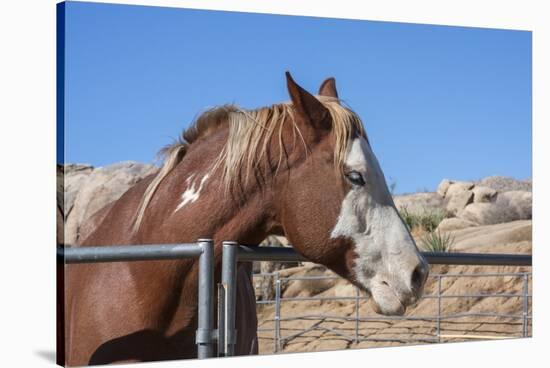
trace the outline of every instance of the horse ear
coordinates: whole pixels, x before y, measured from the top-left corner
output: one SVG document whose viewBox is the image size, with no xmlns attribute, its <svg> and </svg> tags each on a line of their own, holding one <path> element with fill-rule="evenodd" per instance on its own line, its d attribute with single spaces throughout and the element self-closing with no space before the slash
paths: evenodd
<svg viewBox="0 0 550 368">
<path fill-rule="evenodd" d="M 301 118 L 310 123 L 317 128 L 330 129 L 330 114 L 327 108 L 316 98 L 297 84 L 293 79 L 290 73 L 287 70 L 286 74 L 287 84 L 288 91 L 295 109 Z"/>
<path fill-rule="evenodd" d="M 321 85 L 319 89 L 319 95 L 324 96 L 336 98 L 338 98 L 338 95 L 336 87 L 336 83 L 335 78 L 331 77 L 325 80 Z"/>
</svg>

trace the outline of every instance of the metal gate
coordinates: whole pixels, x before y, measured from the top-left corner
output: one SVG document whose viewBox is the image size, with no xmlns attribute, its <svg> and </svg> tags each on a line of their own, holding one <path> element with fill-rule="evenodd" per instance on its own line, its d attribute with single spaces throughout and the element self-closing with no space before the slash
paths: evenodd
<svg viewBox="0 0 550 368">
<path fill-rule="evenodd" d="M 198 325 L 196 333 L 197 354 L 199 359 L 214 357 L 215 333 L 213 316 L 214 284 L 214 262 L 213 241 L 209 239 L 200 239 L 196 243 L 184 244 L 136 245 L 67 248 L 60 248 L 58 256 L 64 257 L 65 263 L 88 263 L 134 261 L 161 260 L 193 258 L 199 258 L 198 305 Z"/>
</svg>

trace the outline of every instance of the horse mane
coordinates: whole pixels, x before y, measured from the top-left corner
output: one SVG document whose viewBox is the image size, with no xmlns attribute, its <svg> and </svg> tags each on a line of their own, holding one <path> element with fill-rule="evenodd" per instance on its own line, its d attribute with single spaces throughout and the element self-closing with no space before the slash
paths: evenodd
<svg viewBox="0 0 550 368">
<path fill-rule="evenodd" d="M 247 110 L 234 105 L 224 105 L 212 108 L 199 115 L 189 128 L 183 131 L 175 142 L 162 148 L 158 153 L 164 160 L 162 167 L 146 189 L 139 204 L 133 230 L 137 231 L 143 219 L 145 211 L 162 181 L 183 159 L 190 145 L 216 131 L 221 125 L 226 124 L 229 128 L 227 142 L 212 166 L 210 172 L 221 169 L 221 179 L 225 190 L 229 191 L 244 170 L 244 181 L 249 180 L 249 175 L 259 169 L 259 165 L 266 153 L 271 139 L 276 131 L 280 149 L 280 153 L 276 170 L 277 173 L 283 160 L 283 126 L 289 116 L 293 130 L 293 140 L 295 145 L 298 136 L 308 153 L 307 145 L 299 128 L 295 121 L 293 108 L 291 102 L 286 102 L 252 110 Z M 315 96 L 330 113 L 332 120 L 332 133 L 335 138 L 335 148 L 334 163 L 337 168 L 342 168 L 346 157 L 348 141 L 357 135 L 365 136 L 363 125 L 359 116 L 350 109 L 342 105 L 340 99 L 324 96 Z"/>
</svg>

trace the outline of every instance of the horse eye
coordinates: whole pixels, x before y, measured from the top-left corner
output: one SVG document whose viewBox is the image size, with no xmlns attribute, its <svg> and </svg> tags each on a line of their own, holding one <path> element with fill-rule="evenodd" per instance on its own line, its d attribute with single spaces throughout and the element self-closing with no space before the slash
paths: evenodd
<svg viewBox="0 0 550 368">
<path fill-rule="evenodd" d="M 352 171 L 345 174 L 347 179 L 353 184 L 356 185 L 361 186 L 365 185 L 365 182 L 363 177 L 360 172 L 354 171 Z"/>
</svg>

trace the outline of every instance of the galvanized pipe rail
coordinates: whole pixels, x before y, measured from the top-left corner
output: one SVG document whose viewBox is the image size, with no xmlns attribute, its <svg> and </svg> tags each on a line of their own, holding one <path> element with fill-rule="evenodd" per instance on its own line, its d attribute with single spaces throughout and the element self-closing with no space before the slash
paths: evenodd
<svg viewBox="0 0 550 368">
<path fill-rule="evenodd" d="M 431 252 L 422 252 L 422 255 L 425 257 L 429 264 L 454 265 L 473 265 L 496 266 L 532 266 L 532 256 L 530 255 L 515 254 L 479 253 L 453 253 Z"/>
<path fill-rule="evenodd" d="M 510 254 L 470 253 L 452 253 L 430 252 L 422 252 L 422 254 L 430 264 L 459 265 L 475 265 L 498 266 L 532 266 L 532 255 Z M 240 245 L 238 251 L 238 261 L 262 261 L 285 262 L 302 262 L 309 260 L 299 254 L 292 248 L 268 247 L 253 247 Z M 235 242 L 227 242 L 232 244 Z"/>
<path fill-rule="evenodd" d="M 68 247 L 58 247 L 58 256 L 63 258 L 65 263 L 72 264 L 133 261 L 160 260 L 192 258 L 199 258 L 198 306 L 198 328 L 196 332 L 197 355 L 199 359 L 214 357 L 214 346 L 216 339 L 216 331 L 214 327 L 213 311 L 214 291 L 214 262 L 213 241 L 209 239 L 199 239 L 197 243 L 187 244 L 128 245 L 117 246 L 81 247 L 72 248 Z"/>
<path fill-rule="evenodd" d="M 222 282 L 225 292 L 225 324 L 224 329 L 226 349 L 223 353 L 227 356 L 234 355 L 234 344 L 236 340 L 235 321 L 236 295 L 236 268 L 238 262 L 264 261 L 281 262 L 296 262 L 309 261 L 292 248 L 266 247 L 252 247 L 240 245 L 236 242 L 225 241 L 223 245 L 222 264 Z M 462 265 L 512 266 L 532 266 L 532 255 L 475 253 L 455 253 L 421 252 L 429 264 Z M 276 292 L 280 293 L 280 278 L 276 279 Z M 280 323 L 279 314 L 276 312 L 275 321 L 276 325 Z M 281 307 L 276 304 L 276 310 Z M 280 294 L 277 300 L 278 304 L 280 299 Z"/>
</svg>

